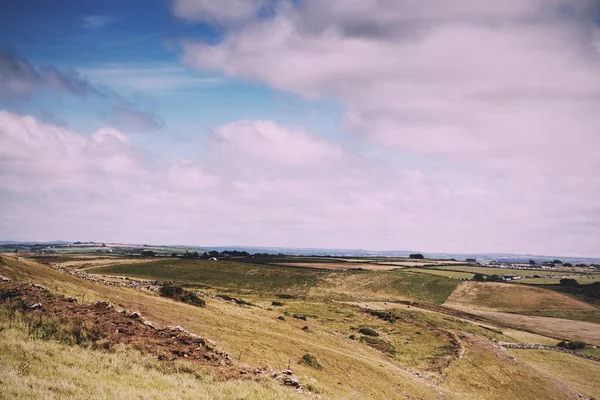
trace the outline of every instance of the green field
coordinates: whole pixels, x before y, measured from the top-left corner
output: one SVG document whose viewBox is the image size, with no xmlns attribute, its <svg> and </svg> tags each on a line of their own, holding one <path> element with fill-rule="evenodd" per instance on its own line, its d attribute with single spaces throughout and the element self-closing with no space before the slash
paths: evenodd
<svg viewBox="0 0 600 400">
<path fill-rule="evenodd" d="M 521 283 L 548 284 L 559 284 L 560 277 L 576 279 L 579 283 L 584 284 L 592 283 L 596 281 L 600 281 L 600 273 L 594 272 L 583 274 L 575 274 L 571 271 L 566 271 L 562 272 L 558 271 L 541 270 L 528 270 L 505 268 L 482 267 L 474 266 L 462 266 L 441 266 L 427 267 L 422 269 L 433 271 L 461 272 L 474 274 L 478 273 L 490 276 L 493 275 L 499 275 L 510 274 L 520 276 L 525 278 L 514 282 Z M 548 275 L 556 276 L 556 279 L 548 278 L 532 278 L 535 275 L 543 276 Z"/>
<path fill-rule="evenodd" d="M 453 278 L 459 278 L 472 279 L 475 273 L 465 272 L 449 271 L 444 269 L 432 268 L 407 268 L 402 271 L 409 272 L 418 273 L 431 275 L 448 277 Z"/>
<path fill-rule="evenodd" d="M 167 259 L 140 264 L 128 264 L 90 269 L 92 273 L 184 282 L 188 284 L 201 285 L 219 289 L 252 291 L 256 292 L 285 293 L 304 296 L 328 297 L 340 300 L 347 300 L 355 298 L 394 298 L 410 299 L 442 304 L 460 282 L 448 278 L 406 273 L 399 271 L 381 272 L 352 270 L 346 271 L 335 271 L 256 264 L 232 261 L 218 261 L 175 259 Z"/>
</svg>

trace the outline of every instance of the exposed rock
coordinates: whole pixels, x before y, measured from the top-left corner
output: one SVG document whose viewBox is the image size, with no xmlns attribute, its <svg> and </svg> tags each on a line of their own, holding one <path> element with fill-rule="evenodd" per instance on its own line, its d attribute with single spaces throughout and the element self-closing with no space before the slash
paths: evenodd
<svg viewBox="0 0 600 400">
<path fill-rule="evenodd" d="M 97 307 L 111 309 L 115 307 L 111 302 L 101 300 L 97 302 L 96 302 L 95 306 Z"/>
<path fill-rule="evenodd" d="M 142 317 L 141 313 L 137 312 L 133 312 L 128 316 L 132 319 L 137 319 Z"/>
<path fill-rule="evenodd" d="M 288 370 L 284 370 L 282 373 L 285 375 L 291 375 L 293 374 L 292 370 L 287 369 Z"/>
<path fill-rule="evenodd" d="M 298 381 L 298 378 L 294 377 L 286 377 L 283 382 L 285 386 L 299 387 L 300 385 Z"/>
<path fill-rule="evenodd" d="M 2 276 L 0 276 L 0 281 L 5 282 L 6 282 L 10 281 L 10 279 L 6 277 Z"/>
<path fill-rule="evenodd" d="M 144 319 L 143 324 L 153 329 L 154 329 L 156 328 L 152 325 L 151 321 L 147 320 L 145 320 Z"/>
<path fill-rule="evenodd" d="M 42 309 L 43 307 L 41 303 L 36 303 L 29 307 L 32 309 Z"/>
<path fill-rule="evenodd" d="M 75 297 L 69 296 L 67 298 L 66 296 L 63 300 L 70 303 L 77 303 L 78 301 Z"/>
</svg>

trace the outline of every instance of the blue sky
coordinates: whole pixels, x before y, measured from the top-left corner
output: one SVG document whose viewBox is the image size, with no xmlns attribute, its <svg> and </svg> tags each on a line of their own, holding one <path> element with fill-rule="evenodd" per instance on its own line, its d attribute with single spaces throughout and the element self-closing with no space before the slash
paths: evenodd
<svg viewBox="0 0 600 400">
<path fill-rule="evenodd" d="M 597 100 L 600 95 L 600 36 L 598 3 L 592 0 L 574 3 L 567 0 L 489 3 L 472 0 L 447 1 L 269 0 L 58 1 L 7 0 L 0 7 L 0 163 L 0 232 L 5 240 L 88 240 L 189 244 L 404 249 L 438 252 L 522 252 L 599 256 L 600 227 L 600 169 L 594 149 L 599 146 Z"/>
<path fill-rule="evenodd" d="M 64 70 L 75 69 L 94 84 L 106 86 L 124 96 L 134 98 L 158 116 L 164 124 L 150 140 L 134 135 L 139 144 L 153 151 L 164 150 L 162 136 L 168 131 L 169 140 L 188 142 L 197 139 L 198 132 L 209 131 L 231 120 L 272 118 L 275 114 L 281 123 L 305 125 L 325 135 L 334 135 L 335 125 L 341 114 L 341 106 L 332 101 L 304 101 L 298 96 L 273 90 L 265 86 L 226 77 L 216 72 L 201 73 L 190 71 L 179 63 L 178 39 L 192 37 L 210 43 L 219 42 L 223 30 L 208 23 L 192 23 L 172 17 L 170 4 L 165 1 L 121 1 L 89 2 L 52 0 L 43 2 L 31 1 L 8 1 L 0 18 L 0 48 L 11 50 L 34 65 L 52 65 Z M 35 115 L 51 116 L 80 132 L 92 133 L 105 124 L 103 105 L 94 99 L 82 99 L 63 96 L 58 98 L 54 92 L 35 93 L 28 103 L 2 103 L 8 108 Z"/>
</svg>

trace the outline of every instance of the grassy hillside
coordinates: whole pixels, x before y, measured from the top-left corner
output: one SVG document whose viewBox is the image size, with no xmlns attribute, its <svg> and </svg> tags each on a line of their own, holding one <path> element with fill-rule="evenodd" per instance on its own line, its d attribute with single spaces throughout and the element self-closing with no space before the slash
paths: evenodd
<svg viewBox="0 0 600 400">
<path fill-rule="evenodd" d="M 448 299 L 445 304 L 449 306 L 455 306 L 470 307 L 474 309 L 515 312 L 546 310 L 575 310 L 580 311 L 595 310 L 595 307 L 567 296 L 545 289 L 529 286 L 513 284 L 488 282 L 474 282 L 470 281 L 461 283 Z"/>
<path fill-rule="evenodd" d="M 0 382 L 2 386 L 1 398 L 45 399 L 52 398 L 89 399 L 92 392 L 94 398 L 113 399 L 215 399 L 305 399 L 306 396 L 298 394 L 266 379 L 259 382 L 248 380 L 225 380 L 190 363 L 169 364 L 161 362 L 154 357 L 121 347 L 108 352 L 61 344 L 54 341 L 32 340 L 27 333 L 27 326 L 19 321 L 12 321 L 11 327 L 5 315 L 0 315 Z"/>
<path fill-rule="evenodd" d="M 516 357 L 516 359 L 529 365 L 540 372 L 540 374 L 545 374 L 558 377 L 562 381 L 571 386 L 586 397 L 600 398 L 600 371 L 597 366 L 596 362 L 588 360 L 568 354 L 554 352 L 513 349 L 509 349 L 509 353 Z"/>
<path fill-rule="evenodd" d="M 341 300 L 357 298 L 387 298 L 417 300 L 442 304 L 458 284 L 457 280 L 401 272 L 351 271 L 335 271 L 256 264 L 230 261 L 221 261 L 168 259 L 139 264 L 127 264 L 91 269 L 91 273 L 138 277 L 154 279 L 181 281 L 188 283 L 232 290 L 247 290 L 266 293 L 286 293 L 296 295 L 325 297 Z"/>
<path fill-rule="evenodd" d="M 480 399 L 539 399 L 575 399 L 576 392 L 553 375 L 541 375 L 534 369 L 501 356 L 502 352 L 489 338 L 512 341 L 497 330 L 484 329 L 475 324 L 441 314 L 410 309 L 392 310 L 393 318 L 372 314 L 356 306 L 338 303 L 320 296 L 330 293 L 340 296 L 364 296 L 412 296 L 428 290 L 438 294 L 428 296 L 439 301 L 457 285 L 455 280 L 414 274 L 367 272 L 332 272 L 301 269 L 309 277 L 277 275 L 294 268 L 274 269 L 253 265 L 225 265 L 221 281 L 217 268 L 201 271 L 218 289 L 206 290 L 212 292 L 225 288 L 232 293 L 243 293 L 256 306 L 244 306 L 210 297 L 206 298 L 206 308 L 199 308 L 160 297 L 156 293 L 107 285 L 82 279 L 34 262 L 0 256 L 0 274 L 15 279 L 39 283 L 56 293 L 74 296 L 88 304 L 103 299 L 133 311 L 138 311 L 156 326 L 179 325 L 203 337 L 214 340 L 233 357 L 234 365 L 243 368 L 270 366 L 279 371 L 289 365 L 302 383 L 309 383 L 323 398 L 338 399 Z M 195 365 L 188 368 L 186 362 L 164 363 L 145 355 L 118 348 L 114 354 L 28 339 L 19 327 L 8 328 L 5 323 L 0 332 L 0 363 L 10 366 L 0 372 L 3 388 L 14 397 L 49 397 L 52 392 L 67 398 L 84 397 L 80 393 L 93 392 L 114 377 L 132 397 L 163 398 L 295 398 L 293 390 L 279 387 L 271 382 L 223 381 L 220 377 Z M 305 298 L 279 299 L 276 294 L 287 290 L 288 283 Z M 202 268 L 207 264 L 183 263 L 179 273 Z M 301 362 L 306 353 L 318 360 L 319 367 Z M 101 394 L 107 398 L 119 397 L 107 387 Z M 276 271 L 277 285 L 269 281 L 269 271 Z M 126 267 L 143 269 L 153 263 Z M 311 279 L 315 279 L 316 287 L 306 287 Z M 241 277 L 234 274 L 235 268 L 242 272 Z"/>
</svg>

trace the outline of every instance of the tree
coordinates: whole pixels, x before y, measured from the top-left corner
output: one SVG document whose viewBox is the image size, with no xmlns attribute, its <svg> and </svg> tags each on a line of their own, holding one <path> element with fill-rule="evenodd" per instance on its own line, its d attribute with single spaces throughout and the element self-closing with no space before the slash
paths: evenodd
<svg viewBox="0 0 600 400">
<path fill-rule="evenodd" d="M 423 255 L 418 253 L 413 253 L 415 254 L 411 254 L 410 253 L 409 258 L 414 259 L 424 259 L 424 256 Z"/>
<path fill-rule="evenodd" d="M 475 281 L 483 281 L 485 280 L 485 276 L 484 275 L 480 273 L 476 273 L 473 277 L 472 279 Z"/>
<path fill-rule="evenodd" d="M 556 264 L 562 264 L 562 261 L 557 259 L 556 259 L 551 263 Z"/>
<path fill-rule="evenodd" d="M 532 266 L 536 265 L 536 261 L 532 259 L 530 261 L 529 259 L 529 264 Z"/>
</svg>

